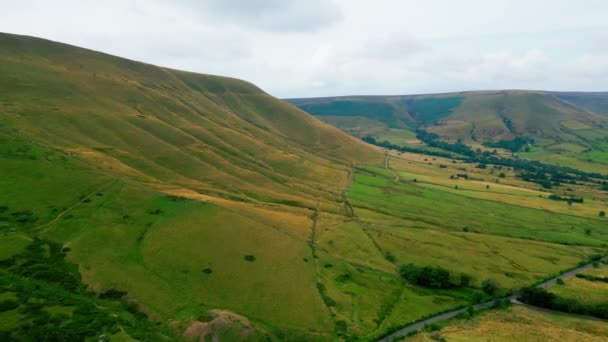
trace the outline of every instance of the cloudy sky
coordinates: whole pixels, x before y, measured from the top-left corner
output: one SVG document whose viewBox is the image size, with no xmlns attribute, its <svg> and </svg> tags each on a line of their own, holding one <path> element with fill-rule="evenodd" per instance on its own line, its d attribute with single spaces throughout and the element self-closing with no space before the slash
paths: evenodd
<svg viewBox="0 0 608 342">
<path fill-rule="evenodd" d="M 154 64 L 192 71 L 237 77 L 253 82 L 277 97 L 300 97 L 357 94 L 407 94 L 482 89 L 526 89 L 608 91 L 608 0 L 598 0 L 335 0 L 107 0 L 103 1 L 69 0 L 0 0 L 0 31 L 41 37 L 68 43 Z"/>
</svg>

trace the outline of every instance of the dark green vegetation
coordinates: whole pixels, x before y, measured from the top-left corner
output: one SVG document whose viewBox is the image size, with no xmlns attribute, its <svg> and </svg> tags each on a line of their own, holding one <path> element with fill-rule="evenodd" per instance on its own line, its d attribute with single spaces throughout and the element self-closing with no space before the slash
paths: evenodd
<svg viewBox="0 0 608 342">
<path fill-rule="evenodd" d="M 604 282 L 608 283 L 608 277 L 600 277 L 592 275 L 584 274 L 578 274 L 576 275 L 579 279 L 580 278 L 592 281 L 597 281 Z"/>
<path fill-rule="evenodd" d="M 76 266 L 65 261 L 65 253 L 60 245 L 53 242 L 34 239 L 22 252 L 2 261 L 2 270 L 0 270 L 0 295 L 3 299 L 0 303 L 0 316 L 2 320 L 0 334 L 4 340 L 47 341 L 82 341 L 91 337 L 105 341 L 124 331 L 133 338 L 150 341 L 175 339 L 174 332 L 166 326 L 153 324 L 145 314 L 139 311 L 136 303 L 127 299 L 124 292 L 109 290 L 96 296 L 86 291 L 86 287 L 81 283 L 80 276 Z"/>
<path fill-rule="evenodd" d="M 418 122 L 425 124 L 429 124 L 437 122 L 437 120 L 450 115 L 455 108 L 459 106 L 464 98 L 462 97 L 448 97 L 446 98 L 416 98 L 406 101 L 406 105 L 413 118 Z"/>
<path fill-rule="evenodd" d="M 582 303 L 576 300 L 560 297 L 542 288 L 525 288 L 522 292 L 519 298 L 524 303 L 547 309 L 569 313 L 594 316 L 599 318 L 608 319 L 608 301 L 602 303 L 592 304 L 588 304 Z"/>
<path fill-rule="evenodd" d="M 460 279 L 465 279 L 464 283 L 457 284 L 452 281 L 450 272 L 443 268 L 439 267 L 432 267 L 430 266 L 420 267 L 413 264 L 407 264 L 400 267 L 399 272 L 404 279 L 414 284 L 425 287 L 439 289 L 443 289 L 455 287 L 461 285 L 468 286 L 470 281 L 471 277 L 465 274 Z"/>
<path fill-rule="evenodd" d="M 0 218 L 1 331 L 26 338 L 30 334 L 50 334 L 49 327 L 76 339 L 132 338 L 141 339 L 300 340 L 373 339 L 410 322 L 531 285 L 606 250 L 606 220 L 597 216 L 607 202 L 593 175 L 546 169 L 557 197 L 586 199 L 581 203 L 550 200 L 535 182 L 524 181 L 515 165 L 502 166 L 492 159 L 471 161 L 469 155 L 491 158 L 493 154 L 435 135 L 409 132 L 405 139 L 424 139 L 422 149 L 449 153 L 454 159 L 418 154 L 387 157 L 382 151 L 321 122 L 243 81 L 166 69 L 30 37 L 0 34 Z M 410 105 L 437 122 L 450 117 L 468 98 L 460 95 L 451 99 L 411 101 Z M 392 112 L 402 130 L 413 128 L 407 116 Z M 567 191 L 564 172 L 576 178 Z M 366 115 L 386 107 L 373 105 L 365 108 Z"/>
</svg>

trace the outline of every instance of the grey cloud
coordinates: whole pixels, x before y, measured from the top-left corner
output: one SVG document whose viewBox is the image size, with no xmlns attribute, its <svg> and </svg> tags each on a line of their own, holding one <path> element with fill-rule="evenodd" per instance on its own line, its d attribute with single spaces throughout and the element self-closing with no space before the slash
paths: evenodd
<svg viewBox="0 0 608 342">
<path fill-rule="evenodd" d="M 214 20 L 224 24 L 228 23 L 239 26 L 243 26 L 264 31 L 279 32 L 314 32 L 332 25 L 339 21 L 342 17 L 341 9 L 331 0 L 250 0 L 246 1 L 234 0 L 208 0 L 198 1 L 186 0 L 185 2 L 193 13 L 207 20 Z"/>
</svg>

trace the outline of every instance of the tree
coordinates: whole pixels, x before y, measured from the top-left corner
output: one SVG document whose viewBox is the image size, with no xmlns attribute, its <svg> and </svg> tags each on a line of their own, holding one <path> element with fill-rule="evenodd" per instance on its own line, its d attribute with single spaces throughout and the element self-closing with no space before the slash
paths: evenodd
<svg viewBox="0 0 608 342">
<path fill-rule="evenodd" d="M 468 287 L 470 284 L 472 280 L 472 277 L 469 275 L 465 273 L 461 273 L 460 278 L 460 286 L 463 287 Z"/>
<path fill-rule="evenodd" d="M 390 262 L 395 262 L 396 258 L 395 257 L 390 251 L 386 251 L 384 254 L 386 260 Z"/>
<path fill-rule="evenodd" d="M 482 289 L 485 293 L 489 295 L 495 295 L 499 288 L 498 284 L 495 280 L 491 279 L 487 279 L 482 282 Z"/>
<path fill-rule="evenodd" d="M 599 217 L 605 217 L 606 215 L 605 211 L 600 211 L 599 213 Z"/>
<path fill-rule="evenodd" d="M 506 176 L 504 172 L 502 172 L 497 176 L 500 178 L 505 178 Z"/>
<path fill-rule="evenodd" d="M 409 282 L 417 285 L 432 288 L 449 288 L 455 286 L 450 280 L 450 272 L 440 267 L 426 266 L 422 267 L 411 264 L 402 265 L 399 270 L 402 277 Z"/>
</svg>

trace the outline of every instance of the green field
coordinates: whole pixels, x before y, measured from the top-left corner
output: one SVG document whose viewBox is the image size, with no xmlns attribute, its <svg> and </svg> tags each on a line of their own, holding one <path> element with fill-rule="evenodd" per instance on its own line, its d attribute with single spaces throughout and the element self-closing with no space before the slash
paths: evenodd
<svg viewBox="0 0 608 342">
<path fill-rule="evenodd" d="M 595 281 L 577 277 L 573 277 L 565 280 L 563 285 L 556 284 L 550 287 L 549 291 L 560 297 L 575 300 L 580 303 L 589 305 L 598 304 L 608 304 L 608 283 L 597 280 Z M 585 275 L 589 275 L 599 277 L 608 277 L 608 266 L 599 264 L 598 268 L 593 268 L 582 273 Z"/>
</svg>

